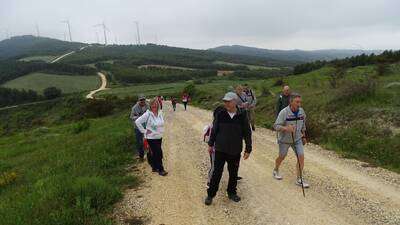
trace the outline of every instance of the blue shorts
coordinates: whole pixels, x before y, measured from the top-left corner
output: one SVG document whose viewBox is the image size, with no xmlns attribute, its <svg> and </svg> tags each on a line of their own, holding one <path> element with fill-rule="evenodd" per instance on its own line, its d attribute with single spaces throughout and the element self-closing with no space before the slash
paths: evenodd
<svg viewBox="0 0 400 225">
<path fill-rule="evenodd" d="M 304 154 L 304 150 L 302 141 L 301 139 L 297 141 L 296 141 L 293 149 L 293 145 L 294 144 L 279 143 L 279 154 L 281 157 L 285 157 L 287 155 L 289 147 L 292 147 L 293 151 L 294 150 L 296 149 L 297 153 L 299 156 L 303 156 Z"/>
</svg>

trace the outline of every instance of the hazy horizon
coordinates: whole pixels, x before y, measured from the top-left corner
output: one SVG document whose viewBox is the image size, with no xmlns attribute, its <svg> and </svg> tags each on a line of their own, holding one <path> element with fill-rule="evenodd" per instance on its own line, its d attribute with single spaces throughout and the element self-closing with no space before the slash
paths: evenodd
<svg viewBox="0 0 400 225">
<path fill-rule="evenodd" d="M 64 20 L 70 20 L 73 41 L 93 43 L 97 41 L 96 32 L 100 43 L 104 42 L 102 29 L 92 26 L 104 22 L 110 31 L 106 33 L 110 44 L 136 44 L 136 29 L 134 21 L 139 21 L 142 43 L 153 43 L 179 47 L 199 49 L 206 49 L 223 45 L 240 45 L 260 48 L 290 50 L 298 49 L 305 50 L 336 49 L 400 49 L 400 15 L 397 11 L 400 7 L 400 1 L 390 0 L 355 0 L 350 2 L 343 0 L 303 0 L 294 2 L 286 0 L 278 2 L 269 0 L 235 1 L 222 0 L 218 1 L 204 0 L 205 1 L 188 0 L 183 2 L 177 0 L 163 1 L 159 0 L 137 1 L 120 0 L 116 1 L 82 1 L 72 0 L 68 1 L 50 0 L 29 1 L 25 0 L 3 0 L 0 4 L 0 41 L 7 37 L 7 29 L 10 36 L 29 35 L 36 35 L 36 23 L 39 28 L 40 36 L 63 40 L 68 36 L 67 25 L 60 22 Z"/>
</svg>

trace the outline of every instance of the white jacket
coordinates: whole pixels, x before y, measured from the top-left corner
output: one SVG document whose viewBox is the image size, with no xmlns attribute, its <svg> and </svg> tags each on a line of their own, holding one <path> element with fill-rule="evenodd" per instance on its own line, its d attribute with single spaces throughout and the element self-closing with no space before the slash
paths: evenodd
<svg viewBox="0 0 400 225">
<path fill-rule="evenodd" d="M 164 121 L 162 113 L 162 111 L 159 111 L 157 116 L 154 115 L 152 111 L 147 110 L 146 112 L 135 121 L 136 127 L 143 133 L 145 138 L 148 139 L 160 139 L 163 137 L 164 129 Z M 147 132 L 150 131 L 150 133 Z"/>
</svg>

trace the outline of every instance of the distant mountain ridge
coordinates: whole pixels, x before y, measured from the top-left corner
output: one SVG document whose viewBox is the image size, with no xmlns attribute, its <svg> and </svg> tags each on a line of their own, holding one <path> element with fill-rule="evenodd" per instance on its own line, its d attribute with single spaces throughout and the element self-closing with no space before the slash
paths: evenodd
<svg viewBox="0 0 400 225">
<path fill-rule="evenodd" d="M 349 49 L 335 49 L 313 50 L 309 51 L 303 50 L 275 50 L 267 49 L 237 45 L 226 45 L 208 49 L 212 51 L 224 53 L 235 54 L 250 56 L 254 56 L 261 57 L 266 59 L 270 59 L 286 61 L 296 62 L 300 63 L 313 61 L 318 60 L 332 60 L 338 58 L 340 59 L 357 55 L 364 54 L 371 54 L 373 53 L 378 54 L 384 51 L 380 50 L 365 50 L 355 49 L 356 50 Z"/>
<path fill-rule="evenodd" d="M 0 59 L 5 59 L 10 58 L 21 57 L 27 55 L 31 56 L 34 55 L 59 55 L 69 51 L 76 50 L 88 44 L 76 42 L 68 42 L 50 38 L 42 37 L 37 37 L 30 35 L 25 35 L 23 36 L 17 36 L 7 39 L 0 41 Z"/>
</svg>

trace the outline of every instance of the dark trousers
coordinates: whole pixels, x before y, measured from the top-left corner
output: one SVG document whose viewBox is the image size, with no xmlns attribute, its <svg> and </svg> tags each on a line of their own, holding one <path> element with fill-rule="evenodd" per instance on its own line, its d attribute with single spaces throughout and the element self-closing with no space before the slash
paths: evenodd
<svg viewBox="0 0 400 225">
<path fill-rule="evenodd" d="M 183 102 L 184 108 L 186 112 L 187 106 L 188 103 L 187 102 Z"/>
<path fill-rule="evenodd" d="M 224 168 L 225 163 L 226 161 L 228 165 L 229 179 L 227 191 L 229 195 L 234 194 L 236 194 L 237 180 L 239 165 L 241 155 L 231 155 L 217 151 L 215 151 L 214 168 L 212 176 L 210 181 L 210 185 L 207 191 L 208 195 L 208 196 L 213 197 L 215 196 L 218 190 L 220 181 L 221 179 Z"/>
<path fill-rule="evenodd" d="M 147 139 L 148 143 L 150 147 L 152 156 L 151 157 L 152 165 L 153 169 L 154 169 L 160 172 L 160 171 L 164 171 L 163 162 L 162 164 L 163 154 L 161 146 L 162 144 L 162 139 Z"/>
<path fill-rule="evenodd" d="M 139 157 L 143 158 L 144 156 L 143 139 L 143 134 L 136 128 L 135 128 L 136 144 L 137 152 L 139 156 Z"/>
<path fill-rule="evenodd" d="M 176 111 L 176 104 L 173 104 L 173 110 Z"/>
</svg>

